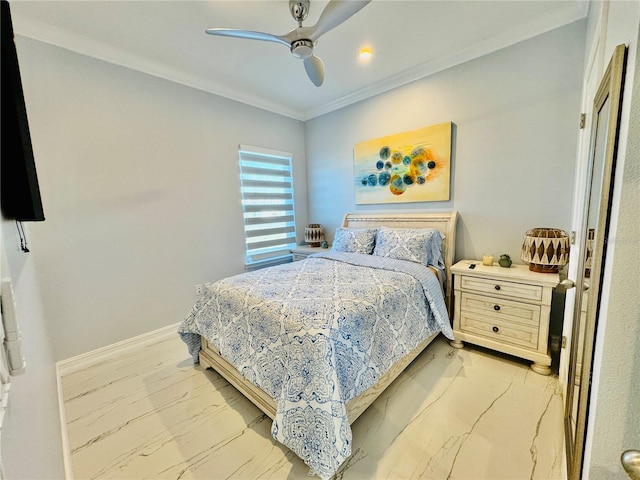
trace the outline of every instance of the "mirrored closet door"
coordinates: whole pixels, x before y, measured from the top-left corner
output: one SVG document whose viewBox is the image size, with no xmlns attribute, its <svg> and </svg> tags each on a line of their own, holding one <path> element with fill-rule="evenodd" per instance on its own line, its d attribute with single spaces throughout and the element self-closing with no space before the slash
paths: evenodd
<svg viewBox="0 0 640 480">
<path fill-rule="evenodd" d="M 607 234 L 609 225 L 615 166 L 626 48 L 620 44 L 615 50 L 596 93 L 592 112 L 588 112 L 592 119 L 591 141 L 584 214 L 581 234 L 582 244 L 580 249 L 578 275 L 575 282 L 576 290 L 565 409 L 565 431 L 569 480 L 577 480 L 581 478 L 589 401 L 593 354 L 597 329 L 603 271 L 607 247 Z"/>
</svg>

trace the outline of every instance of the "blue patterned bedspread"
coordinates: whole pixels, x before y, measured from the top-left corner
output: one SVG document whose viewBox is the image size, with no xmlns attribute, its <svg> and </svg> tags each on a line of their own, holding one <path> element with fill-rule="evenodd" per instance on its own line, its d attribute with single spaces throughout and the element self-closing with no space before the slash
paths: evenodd
<svg viewBox="0 0 640 480">
<path fill-rule="evenodd" d="M 351 454 L 351 431 L 345 408 L 346 402 L 370 387 L 398 360 L 436 331 L 453 338 L 440 285 L 434 274 L 425 266 L 406 261 L 352 253 L 328 252 L 314 255 L 305 260 L 233 276 L 214 283 L 196 303 L 179 328 L 179 332 L 197 363 L 201 334 L 246 378 L 269 394 L 278 406 L 272 429 L 274 438 L 294 451 L 321 478 L 330 478 Z"/>
</svg>

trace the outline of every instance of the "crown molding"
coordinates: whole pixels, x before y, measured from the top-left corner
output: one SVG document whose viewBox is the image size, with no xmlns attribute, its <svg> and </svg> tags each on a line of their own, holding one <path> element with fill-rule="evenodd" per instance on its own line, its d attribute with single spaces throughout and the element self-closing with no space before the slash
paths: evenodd
<svg viewBox="0 0 640 480">
<path fill-rule="evenodd" d="M 81 35 L 38 21 L 18 15 L 13 15 L 14 34 L 35 40 L 71 51 L 86 56 L 160 78 L 255 107 L 298 120 L 303 120 L 304 112 L 289 108 L 278 103 L 269 101 L 264 98 L 246 94 L 211 81 L 207 79 L 181 71 L 143 57 Z"/>
<path fill-rule="evenodd" d="M 417 66 L 373 84 L 348 95 L 311 110 L 307 111 L 303 119 L 305 121 L 321 116 L 421 79 L 461 64 L 481 57 L 569 24 L 586 18 L 590 4 L 588 0 L 581 0 L 579 11 L 569 15 L 559 15 L 550 21 L 549 19 L 532 21 L 524 27 L 509 30 L 445 57 Z"/>
<path fill-rule="evenodd" d="M 149 59 L 89 38 L 51 25 L 18 15 L 13 16 L 14 31 L 18 35 L 52 45 L 103 61 L 147 74 L 297 120 L 306 121 L 332 112 L 456 66 L 585 18 L 589 14 L 590 0 L 577 0 L 578 9 L 565 13 L 558 14 L 555 18 L 542 20 L 536 19 L 523 27 L 514 28 L 450 55 L 423 64 L 392 76 L 318 107 L 305 111 L 296 109 L 233 89 L 199 76 L 175 69 Z"/>
</svg>

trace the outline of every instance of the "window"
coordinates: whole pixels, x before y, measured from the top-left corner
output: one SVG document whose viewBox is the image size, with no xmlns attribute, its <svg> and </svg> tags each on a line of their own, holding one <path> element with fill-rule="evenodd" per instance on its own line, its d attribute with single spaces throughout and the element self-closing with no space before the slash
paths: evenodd
<svg viewBox="0 0 640 480">
<path fill-rule="evenodd" d="M 292 154 L 240 145 L 239 155 L 246 252 L 246 269 L 254 269 L 291 260 L 290 249 L 296 246 L 293 184 L 292 173 Z"/>
</svg>

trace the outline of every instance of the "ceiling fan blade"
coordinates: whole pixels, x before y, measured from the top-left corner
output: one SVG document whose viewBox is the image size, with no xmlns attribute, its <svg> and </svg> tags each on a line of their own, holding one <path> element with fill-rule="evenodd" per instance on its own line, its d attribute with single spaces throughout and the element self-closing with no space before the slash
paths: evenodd
<svg viewBox="0 0 640 480">
<path fill-rule="evenodd" d="M 220 28 L 211 28 L 204 31 L 208 34 L 213 35 L 248 39 L 253 40 L 269 41 L 282 44 L 290 48 L 290 42 L 280 36 L 259 32 L 244 30 Z"/>
<path fill-rule="evenodd" d="M 321 14 L 315 26 L 309 28 L 308 38 L 315 42 L 320 36 L 341 24 L 367 5 L 372 0 L 331 0 L 327 5 Z"/>
<path fill-rule="evenodd" d="M 318 87 L 322 85 L 324 78 L 324 63 L 318 56 L 312 55 L 304 60 L 304 66 L 308 76 L 314 84 Z"/>
</svg>

